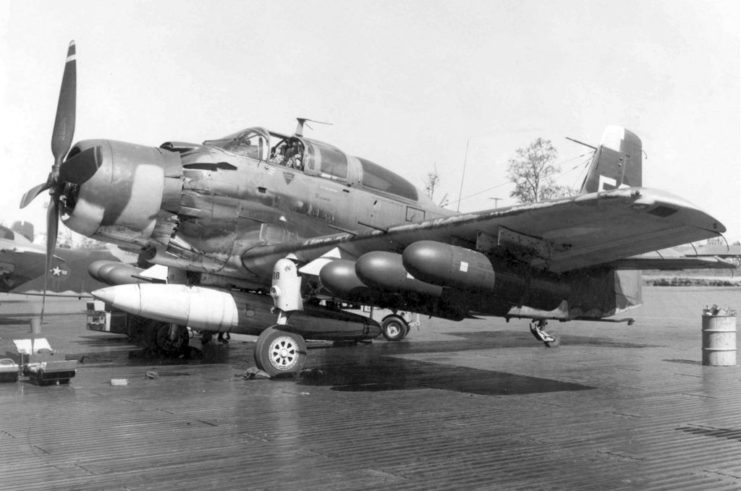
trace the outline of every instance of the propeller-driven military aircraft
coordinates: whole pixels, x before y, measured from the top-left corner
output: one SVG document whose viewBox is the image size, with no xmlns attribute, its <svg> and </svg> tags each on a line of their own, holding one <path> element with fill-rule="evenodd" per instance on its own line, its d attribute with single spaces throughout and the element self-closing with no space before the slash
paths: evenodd
<svg viewBox="0 0 741 491">
<path fill-rule="evenodd" d="M 653 251 L 718 235 L 726 230 L 717 220 L 675 195 L 642 187 L 642 143 L 634 133 L 619 127 L 608 127 L 595 153 L 578 196 L 473 213 L 457 214 L 437 206 L 405 179 L 378 164 L 303 135 L 304 118 L 293 135 L 255 127 L 199 144 L 169 141 L 156 148 L 109 140 L 84 140 L 72 146 L 75 112 L 75 45 L 69 45 L 52 142 L 54 161 L 48 180 L 25 193 L 21 207 L 45 190 L 50 190 L 47 255 L 53 257 L 58 219 L 76 232 L 138 252 L 143 260 L 168 267 L 168 282 L 117 285 L 92 292 L 98 298 L 129 313 L 154 320 L 213 332 L 232 331 L 259 335 L 255 348 L 256 365 L 272 375 L 298 371 L 306 359 L 305 339 L 366 339 L 379 334 L 379 325 L 368 317 L 351 314 L 336 307 L 338 301 L 459 320 L 476 315 L 530 318 L 533 335 L 548 345 L 558 340 L 545 330 L 545 320 L 602 320 L 640 303 L 640 280 L 636 269 L 663 267 Z M 403 324 L 401 317 L 391 316 L 385 323 Z M 694 266 L 689 262 L 673 262 L 672 268 Z"/>
</svg>

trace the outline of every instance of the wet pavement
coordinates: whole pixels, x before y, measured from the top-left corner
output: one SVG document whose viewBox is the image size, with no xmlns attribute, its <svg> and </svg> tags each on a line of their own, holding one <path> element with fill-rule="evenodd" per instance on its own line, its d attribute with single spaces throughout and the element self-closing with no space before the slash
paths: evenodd
<svg viewBox="0 0 741 491">
<path fill-rule="evenodd" d="M 311 343 L 307 369 L 300 377 L 277 380 L 245 380 L 244 373 L 252 365 L 253 337 L 233 336 L 230 345 L 209 344 L 200 359 L 168 361 L 146 360 L 122 337 L 86 331 L 83 316 L 53 317 L 43 331 L 54 348 L 82 361 L 69 386 L 38 387 L 27 382 L 0 384 L 0 487 L 7 489 L 724 489 L 741 489 L 741 369 L 701 366 L 701 310 L 712 303 L 741 310 L 741 288 L 656 288 L 644 290 L 645 306 L 628 314 L 636 319 L 635 325 L 578 322 L 556 325 L 562 346 L 549 349 L 534 341 L 524 320 L 484 319 L 455 323 L 430 319 L 399 344 L 377 340 L 371 344 L 337 348 L 325 343 Z M 0 343 L 29 332 L 26 325 L 0 325 Z M 127 379 L 127 386 L 112 386 L 113 379 Z"/>
</svg>

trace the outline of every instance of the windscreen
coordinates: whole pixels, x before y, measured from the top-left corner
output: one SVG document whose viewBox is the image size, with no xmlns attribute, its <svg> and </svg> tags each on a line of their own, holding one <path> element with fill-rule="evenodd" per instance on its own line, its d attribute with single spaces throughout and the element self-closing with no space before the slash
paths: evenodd
<svg viewBox="0 0 741 491">
<path fill-rule="evenodd" d="M 215 146 L 236 154 L 260 160 L 265 160 L 266 158 L 270 140 L 268 132 L 262 128 L 250 128 L 217 140 L 209 140 L 204 142 L 205 145 Z"/>
</svg>

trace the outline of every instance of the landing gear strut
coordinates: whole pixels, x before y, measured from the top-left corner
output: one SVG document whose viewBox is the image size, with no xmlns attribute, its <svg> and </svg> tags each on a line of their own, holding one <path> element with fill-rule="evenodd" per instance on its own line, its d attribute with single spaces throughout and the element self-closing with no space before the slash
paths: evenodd
<svg viewBox="0 0 741 491">
<path fill-rule="evenodd" d="M 546 347 L 555 347 L 559 346 L 560 342 L 560 338 L 557 336 L 546 331 L 547 321 L 544 319 L 539 319 L 531 321 L 530 326 L 530 330 L 534 337 L 539 341 L 543 342 Z"/>
</svg>

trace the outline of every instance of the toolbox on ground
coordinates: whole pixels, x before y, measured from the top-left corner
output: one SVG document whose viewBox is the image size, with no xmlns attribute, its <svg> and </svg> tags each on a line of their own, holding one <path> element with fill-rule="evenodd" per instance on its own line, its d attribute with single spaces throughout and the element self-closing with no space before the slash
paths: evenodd
<svg viewBox="0 0 741 491">
<path fill-rule="evenodd" d="M 9 358 L 2 358 L 0 361 L 0 382 L 15 382 L 18 380 L 19 372 L 19 366 L 13 359 Z"/>
<path fill-rule="evenodd" d="M 76 374 L 77 360 L 66 360 L 64 355 L 53 351 L 46 338 L 14 339 L 15 353 L 8 352 L 7 355 L 21 367 L 20 371 L 33 383 L 38 385 L 65 384 Z"/>
</svg>

